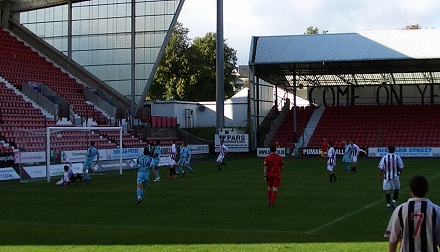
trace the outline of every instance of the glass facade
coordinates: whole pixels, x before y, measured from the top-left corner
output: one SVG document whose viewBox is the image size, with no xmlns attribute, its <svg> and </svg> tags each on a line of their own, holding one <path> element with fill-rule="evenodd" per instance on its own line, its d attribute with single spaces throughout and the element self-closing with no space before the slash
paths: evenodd
<svg viewBox="0 0 440 252">
<path fill-rule="evenodd" d="M 131 99 L 131 30 L 132 0 L 94 0 L 72 4 L 72 59 L 125 96 Z M 135 88 L 136 102 L 137 104 L 149 79 L 154 77 L 152 72 L 168 33 L 172 30 L 172 22 L 179 9 L 179 4 L 184 0 L 135 0 Z M 19 22 L 63 53 L 68 55 L 68 6 L 64 5 L 50 8 L 21 13 Z"/>
</svg>

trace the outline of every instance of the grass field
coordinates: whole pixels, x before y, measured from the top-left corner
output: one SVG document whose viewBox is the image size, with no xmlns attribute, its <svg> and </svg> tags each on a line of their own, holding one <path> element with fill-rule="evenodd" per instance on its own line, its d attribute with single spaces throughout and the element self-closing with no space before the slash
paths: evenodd
<svg viewBox="0 0 440 252">
<path fill-rule="evenodd" d="M 247 155 L 231 154 L 226 159 L 229 166 L 218 173 L 214 158 L 192 160 L 197 173 L 173 180 L 167 179 L 168 169 L 161 170 L 162 181 L 158 183 L 150 182 L 143 202 L 139 205 L 133 205 L 136 198 L 135 184 L 137 171 L 124 171 L 124 175 L 113 175 L 93 176 L 90 185 L 71 185 L 67 187 L 55 187 L 56 177 L 51 183 L 41 182 L 21 183 L 17 181 L 0 182 L 1 203 L 0 208 L 0 251 L 57 251 L 61 249 L 67 251 L 387 251 L 388 244 L 383 235 L 391 213 L 386 211 L 385 196 L 378 178 L 378 158 L 360 158 L 357 174 L 344 173 L 341 164 L 336 167 L 338 182 L 330 184 L 324 166 L 326 160 L 322 158 L 285 158 L 286 165 L 282 175 L 282 183 L 274 209 L 267 206 L 266 187 L 262 171 L 263 159 Z M 434 202 L 440 203 L 440 171 L 437 159 L 408 159 L 403 160 L 406 168 L 401 178 L 402 189 L 399 204 L 409 198 L 408 181 L 413 174 L 421 174 L 428 178 L 431 186 L 427 196 Z"/>
</svg>

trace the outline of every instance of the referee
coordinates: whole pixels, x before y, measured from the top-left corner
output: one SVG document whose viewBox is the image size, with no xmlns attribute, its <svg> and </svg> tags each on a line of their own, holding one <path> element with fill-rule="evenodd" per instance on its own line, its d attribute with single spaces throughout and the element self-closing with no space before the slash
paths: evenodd
<svg viewBox="0 0 440 252">
<path fill-rule="evenodd" d="M 406 202 L 398 206 L 394 211 L 390 219 L 388 226 L 386 230 L 385 237 L 389 237 L 389 251 L 396 251 L 398 243 L 401 239 L 400 251 L 418 251 L 423 252 L 438 251 L 440 243 L 440 207 L 432 202 L 427 198 L 424 197 L 428 190 L 428 181 L 422 176 L 416 175 L 410 179 L 409 183 L 411 198 Z"/>
</svg>

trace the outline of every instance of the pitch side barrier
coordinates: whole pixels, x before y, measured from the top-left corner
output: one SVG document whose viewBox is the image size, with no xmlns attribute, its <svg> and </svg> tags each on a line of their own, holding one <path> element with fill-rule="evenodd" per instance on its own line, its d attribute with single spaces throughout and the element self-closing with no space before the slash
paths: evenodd
<svg viewBox="0 0 440 252">
<path fill-rule="evenodd" d="M 412 157 L 421 158 L 436 157 L 440 157 L 440 147 L 396 147 L 395 153 L 400 156 L 403 157 Z M 369 157 L 381 157 L 387 154 L 387 147 L 371 147 L 373 148 L 368 148 Z"/>
<path fill-rule="evenodd" d="M 414 157 L 418 158 L 433 157 L 440 157 L 440 147 L 396 147 L 396 154 L 402 157 Z M 388 150 L 387 147 L 371 147 L 367 149 L 368 157 L 382 157 L 387 154 Z M 302 148 L 298 151 L 301 156 L 320 156 L 321 152 L 321 148 Z M 277 154 L 278 154 L 284 157 L 295 156 L 295 152 L 287 148 L 277 148 Z M 257 157 L 265 157 L 270 154 L 269 148 L 257 148 Z M 335 148 L 336 155 L 340 156 L 344 155 L 344 148 Z M 366 156 L 365 152 L 360 152 L 360 156 Z"/>
<path fill-rule="evenodd" d="M 83 162 L 85 161 L 86 150 L 75 150 L 73 151 L 61 151 L 61 164 L 51 164 L 47 170 L 47 166 L 42 164 L 46 161 L 46 152 L 23 152 L 15 154 L 14 161 L 15 164 L 19 164 L 27 176 L 33 179 L 47 177 L 47 171 L 50 177 L 58 176 L 62 176 L 64 171 L 63 168 L 65 163 L 72 163 L 74 173 L 82 173 Z M 92 168 L 96 172 L 105 172 L 138 168 L 133 160 L 136 159 L 143 153 L 143 148 L 122 148 L 122 163 L 120 160 L 120 149 L 99 149 L 100 158 L 98 163 Z M 4 169 L 0 169 L 0 180 L 9 180 L 20 179 L 20 177 L 10 166 Z M 196 156 L 209 153 L 209 145 L 188 145 L 191 151 L 191 154 Z M 162 151 L 160 158 L 159 166 L 168 166 L 169 155 L 168 153 L 172 146 L 162 146 Z"/>
</svg>

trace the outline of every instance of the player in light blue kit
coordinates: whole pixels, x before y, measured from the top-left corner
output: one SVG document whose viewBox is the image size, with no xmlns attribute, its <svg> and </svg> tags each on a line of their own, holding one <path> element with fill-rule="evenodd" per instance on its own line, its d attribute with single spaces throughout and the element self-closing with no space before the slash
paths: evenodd
<svg viewBox="0 0 440 252">
<path fill-rule="evenodd" d="M 95 142 L 93 141 L 90 142 L 90 147 L 87 149 L 86 154 L 86 159 L 83 166 L 83 174 L 84 178 L 83 181 L 88 183 L 90 182 L 90 178 L 88 173 L 88 169 L 91 168 L 92 164 L 94 163 L 94 164 L 98 163 L 99 159 L 99 154 L 98 150 L 95 146 Z M 95 162 L 95 158 L 96 156 L 96 160 Z"/>
<path fill-rule="evenodd" d="M 181 147 L 180 148 L 179 156 L 180 156 L 178 161 L 177 164 L 178 165 L 176 171 L 177 177 L 180 172 L 181 172 L 183 177 L 185 176 L 185 172 L 182 167 L 184 166 L 186 160 L 187 150 L 186 152 L 185 142 L 183 142 Z"/>
<path fill-rule="evenodd" d="M 344 166 L 344 172 L 348 172 L 350 171 L 351 159 L 350 157 L 351 153 L 351 145 L 350 145 L 348 140 L 344 140 L 343 142 L 344 148 L 344 153 L 343 157 L 342 162 Z"/>
<path fill-rule="evenodd" d="M 192 167 L 190 167 L 191 155 L 191 151 L 189 147 L 188 146 L 187 142 L 183 142 L 183 146 L 181 150 L 181 154 L 179 162 L 179 170 L 183 171 L 183 175 L 184 177 L 185 173 L 182 168 L 183 167 L 187 168 L 191 173 L 194 173 L 194 171 Z M 181 160 L 183 161 L 180 161 Z"/>
<path fill-rule="evenodd" d="M 154 147 L 154 151 L 152 157 L 153 157 L 152 168 L 154 172 L 155 176 L 155 178 L 154 182 L 158 182 L 160 181 L 159 170 L 159 166 L 161 151 L 160 140 L 157 140 L 156 142 L 156 146 Z"/>
<path fill-rule="evenodd" d="M 138 170 L 137 179 L 137 199 L 135 203 L 135 205 L 139 204 L 142 200 L 145 193 L 145 188 L 149 183 L 149 177 L 152 163 L 152 159 L 151 154 L 148 148 L 144 148 L 143 156 L 142 154 L 137 160 L 137 164 L 139 168 Z"/>
<path fill-rule="evenodd" d="M 194 173 L 194 169 L 189 166 L 189 165 L 191 162 L 191 151 L 188 146 L 188 144 L 187 142 L 183 142 L 183 154 L 181 151 L 181 155 L 180 158 L 181 158 L 181 160 L 183 155 L 183 160 L 182 164 L 179 164 L 179 167 L 182 168 L 182 166 L 186 168 L 192 173 Z M 183 174 L 185 174 L 184 172 Z"/>
</svg>

